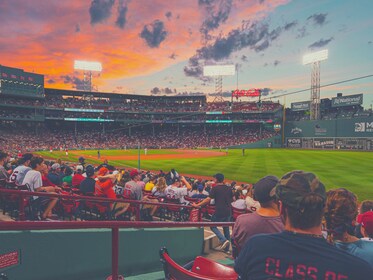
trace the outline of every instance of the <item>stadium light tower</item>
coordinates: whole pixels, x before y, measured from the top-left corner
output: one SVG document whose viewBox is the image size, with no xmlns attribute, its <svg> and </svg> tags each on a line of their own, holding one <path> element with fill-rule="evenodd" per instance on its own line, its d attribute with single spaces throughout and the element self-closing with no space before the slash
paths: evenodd
<svg viewBox="0 0 373 280">
<path fill-rule="evenodd" d="M 310 111 L 310 120 L 316 120 L 320 119 L 320 62 L 326 60 L 328 57 L 328 49 L 320 51 L 304 55 L 303 58 L 303 65 L 311 64 L 312 71 L 311 74 L 311 90 Z"/>
<path fill-rule="evenodd" d="M 204 66 L 203 69 L 203 75 L 206 76 L 211 77 L 215 77 L 215 93 L 216 95 L 213 101 L 213 102 L 218 101 L 224 101 L 222 94 L 222 76 L 231 76 L 235 75 L 236 68 L 235 65 L 210 65 L 208 66 Z"/>
<path fill-rule="evenodd" d="M 74 62 L 74 69 L 77 70 L 83 70 L 84 72 L 84 90 L 87 91 L 92 91 L 92 72 L 101 72 L 102 70 L 102 66 L 100 62 L 93 62 L 76 60 Z M 89 85 L 88 86 L 88 87 L 85 86 Z"/>
</svg>

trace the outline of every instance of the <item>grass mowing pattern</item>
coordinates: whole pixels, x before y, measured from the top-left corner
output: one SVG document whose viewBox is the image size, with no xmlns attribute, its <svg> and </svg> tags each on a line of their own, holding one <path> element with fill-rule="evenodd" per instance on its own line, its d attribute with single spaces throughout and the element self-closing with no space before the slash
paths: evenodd
<svg viewBox="0 0 373 280">
<path fill-rule="evenodd" d="M 228 179 L 246 182 L 255 182 L 262 177 L 271 174 L 280 177 L 287 172 L 294 170 L 303 170 L 315 173 L 325 185 L 327 189 L 339 187 L 344 187 L 352 191 L 358 195 L 359 200 L 369 199 L 373 199 L 373 180 L 371 171 L 373 159 L 373 153 L 366 152 L 344 151 L 293 150 L 281 149 L 246 149 L 246 153 L 244 157 L 241 150 L 229 150 L 229 156 L 202 158 L 177 159 L 163 160 L 141 160 L 141 168 L 143 169 L 168 171 L 173 168 L 182 173 L 210 176 L 218 172 L 222 172 Z M 79 156 L 73 156 L 70 152 L 68 158 L 65 157 L 64 152 L 40 152 L 39 154 L 49 157 L 54 156 L 54 157 L 76 162 Z M 119 155 L 123 154 L 128 155 L 137 155 L 137 150 L 129 151 L 101 151 L 102 158 L 106 155 Z M 80 155 L 84 156 L 91 155 L 96 158 L 92 159 L 87 158 L 87 162 L 96 164 L 103 161 L 98 159 L 97 161 L 97 151 L 82 151 Z M 137 160 L 133 161 L 128 161 L 119 160 L 109 162 L 116 166 L 126 166 L 137 167 Z M 172 153 L 166 150 L 149 150 L 148 154 L 159 154 Z"/>
</svg>

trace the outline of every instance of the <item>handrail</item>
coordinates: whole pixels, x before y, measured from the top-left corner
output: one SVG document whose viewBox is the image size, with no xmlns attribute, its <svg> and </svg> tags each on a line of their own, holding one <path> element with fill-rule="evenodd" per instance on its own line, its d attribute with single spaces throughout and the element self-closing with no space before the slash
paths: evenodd
<svg viewBox="0 0 373 280">
<path fill-rule="evenodd" d="M 184 208 L 190 209 L 194 208 L 193 206 L 180 204 L 143 201 L 123 199 L 114 199 L 103 197 L 91 196 L 73 195 L 52 193 L 42 192 L 35 192 L 20 190 L 8 189 L 0 188 L 0 193 L 10 194 L 14 194 L 20 196 L 19 203 L 19 220 L 25 220 L 25 214 L 24 210 L 23 197 L 37 196 L 46 197 L 76 200 L 74 201 L 84 200 L 100 202 L 107 202 L 112 203 L 119 202 L 124 203 L 122 202 L 128 203 L 135 204 L 138 209 L 136 218 L 139 219 L 139 209 L 140 205 L 154 205 L 162 207 L 162 206 Z M 200 217 L 200 214 L 197 215 Z"/>
<path fill-rule="evenodd" d="M 125 278 L 119 278 L 118 266 L 119 260 L 118 256 L 119 254 L 118 250 L 119 238 L 119 228 L 156 228 L 167 227 L 171 228 L 188 227 L 220 226 L 233 226 L 234 222 L 149 222 L 127 221 L 84 221 L 82 222 L 78 221 L 60 222 L 56 223 L 52 222 L 38 222 L 28 221 L 16 222 L 13 221 L 9 222 L 0 222 L 0 231 L 13 230 L 44 230 L 48 229 L 52 230 L 61 229 L 71 229 L 104 228 L 111 228 L 112 232 L 112 274 L 107 279 L 119 280 Z"/>
<path fill-rule="evenodd" d="M 158 228 L 167 227 L 171 228 L 194 227 L 202 227 L 233 226 L 235 222 L 162 222 L 154 221 L 150 222 L 144 221 L 63 221 L 59 222 L 37 221 L 5 221 L 0 223 L 0 230 L 44 230 L 51 229 L 55 230 L 60 229 L 76 229 L 109 228 Z"/>
</svg>

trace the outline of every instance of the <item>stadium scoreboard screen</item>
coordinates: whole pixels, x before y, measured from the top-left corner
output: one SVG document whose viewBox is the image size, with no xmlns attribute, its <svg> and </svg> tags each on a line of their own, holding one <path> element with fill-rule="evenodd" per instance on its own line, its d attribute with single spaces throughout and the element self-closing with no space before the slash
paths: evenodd
<svg viewBox="0 0 373 280">
<path fill-rule="evenodd" d="M 25 72 L 21 69 L 8 67 L 0 65 L 0 94 L 16 95 L 20 96 L 39 97 L 44 97 L 44 76 L 39 74 Z"/>
</svg>

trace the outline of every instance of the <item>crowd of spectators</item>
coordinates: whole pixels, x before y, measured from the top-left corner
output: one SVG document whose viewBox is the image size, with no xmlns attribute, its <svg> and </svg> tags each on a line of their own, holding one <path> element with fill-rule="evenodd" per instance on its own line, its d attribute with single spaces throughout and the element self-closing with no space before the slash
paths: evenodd
<svg viewBox="0 0 373 280">
<path fill-rule="evenodd" d="M 0 104 L 37 107 L 54 108 L 54 109 L 58 108 L 99 109 L 107 111 L 147 112 L 161 112 L 165 113 L 186 112 L 205 112 L 216 111 L 239 112 L 254 112 L 261 111 L 268 112 L 275 111 L 281 107 L 281 104 L 269 101 L 261 102 L 259 106 L 257 102 L 236 101 L 238 102 L 204 102 L 198 99 L 194 100 L 170 100 L 159 98 L 159 100 L 152 101 L 139 99 L 109 98 L 99 98 L 90 96 L 80 97 L 67 97 L 52 95 L 46 95 L 45 99 L 35 99 L 37 100 L 5 97 L 1 100 Z"/>
<path fill-rule="evenodd" d="M 40 150 L 91 149 L 135 148 L 139 144 L 143 147 L 160 149 L 167 148 L 196 148 L 200 147 L 209 148 L 219 148 L 256 142 L 260 140 L 267 139 L 273 137 L 276 133 L 270 131 L 251 128 L 235 129 L 232 134 L 231 128 L 227 127 L 220 127 L 210 128 L 204 131 L 202 127 L 200 129 L 193 127 L 186 127 L 179 130 L 172 126 L 169 128 L 154 132 L 150 128 L 134 129 L 129 136 L 128 130 L 122 130 L 118 129 L 105 132 L 94 130 L 81 130 L 77 131 L 65 129 L 52 129 L 42 128 L 38 134 L 32 129 L 13 129 L 15 128 L 2 129 L 2 133 L 0 137 L 0 145 L 6 150 L 15 154 L 19 151 L 26 152 Z"/>
</svg>

